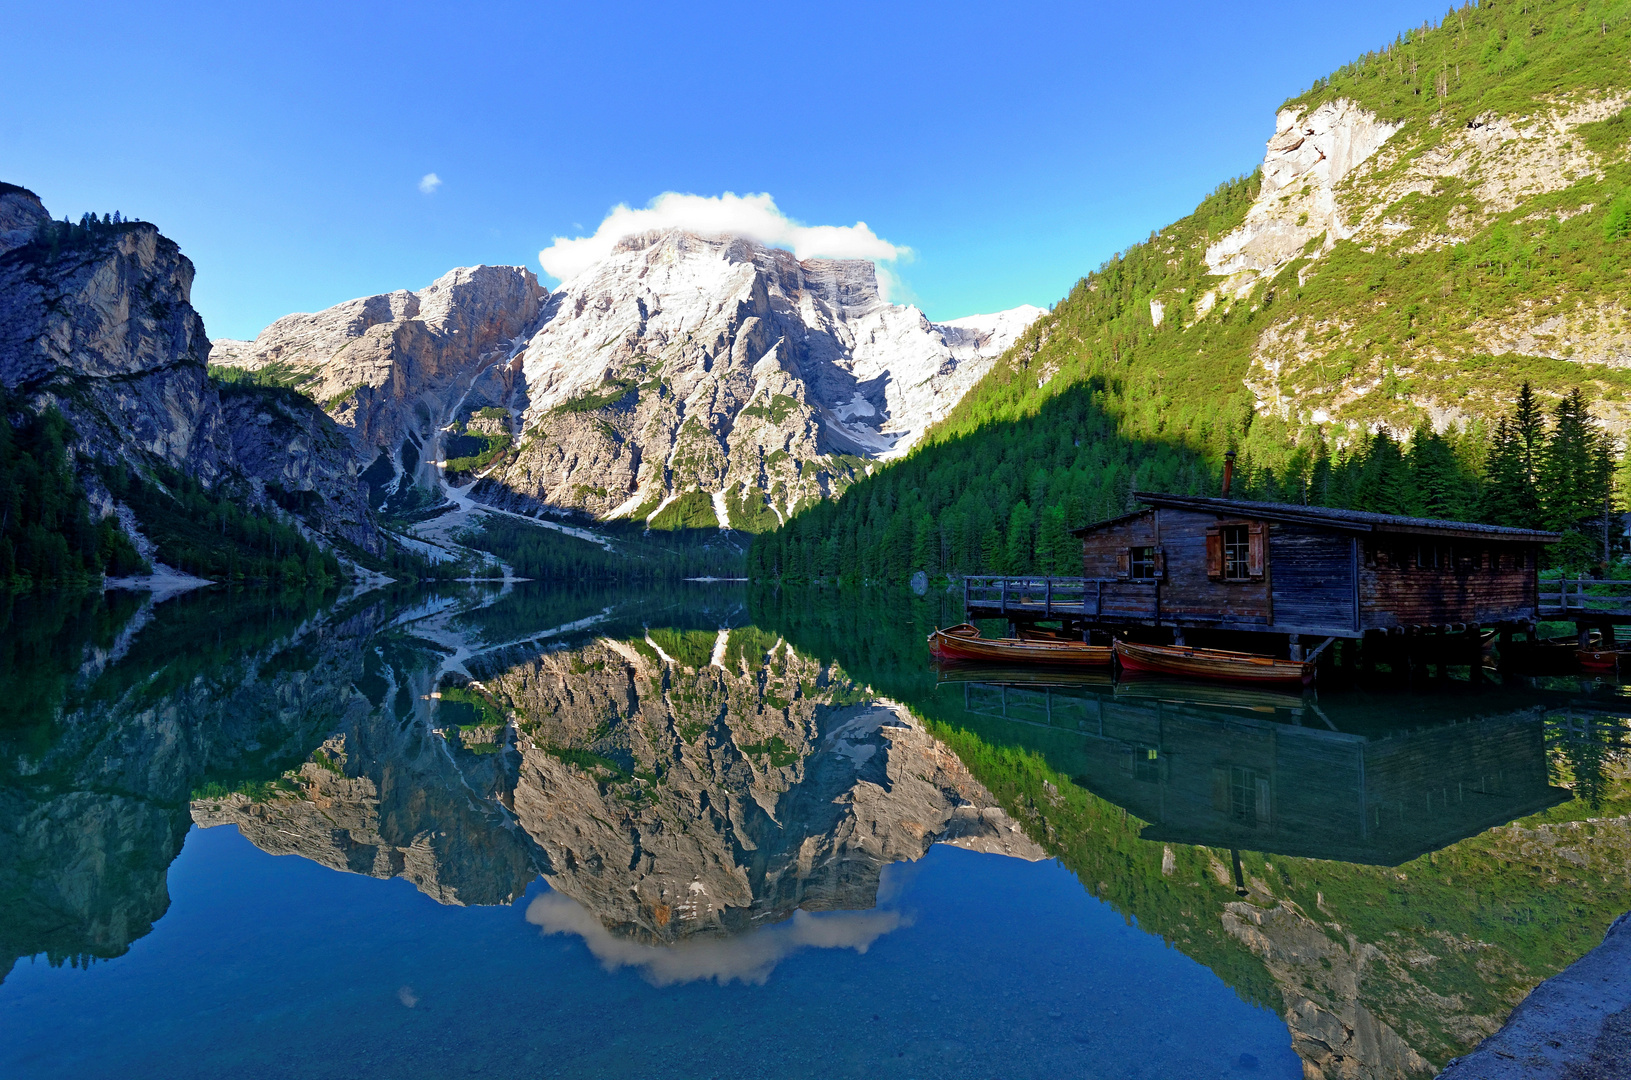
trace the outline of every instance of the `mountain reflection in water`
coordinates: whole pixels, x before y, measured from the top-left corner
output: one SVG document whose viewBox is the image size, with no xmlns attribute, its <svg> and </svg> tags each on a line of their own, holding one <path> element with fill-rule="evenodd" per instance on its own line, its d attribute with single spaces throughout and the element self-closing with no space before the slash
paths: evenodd
<svg viewBox="0 0 1631 1080">
<path fill-rule="evenodd" d="M 899 898 L 910 871 L 937 844 L 1065 867 L 1091 895 L 1220 977 L 1247 1003 L 1274 1010 L 1306 1076 L 1423 1076 L 1492 1032 L 1531 985 L 1576 959 L 1631 902 L 1631 790 L 1626 771 L 1626 704 L 1612 687 L 1563 682 L 1420 693 L 1291 695 L 1043 673 L 931 668 L 922 635 L 961 616 L 939 597 L 689 588 L 661 596 L 523 588 L 376 592 L 338 604 L 207 591 L 158 604 L 124 595 L 6 609 L 0 690 L 15 707 L 0 732 L 0 947 L 57 964 L 119 957 L 165 918 L 168 872 L 191 828 L 229 825 L 260 850 L 363 876 L 404 879 L 443 906 L 515 905 L 534 933 L 579 940 L 606 973 L 628 969 L 656 988 L 706 983 L 762 986 L 795 954 L 865 954 L 914 929 L 928 910 Z M 1119 1058 L 1088 1028 L 1057 1044 L 1003 1052 L 1000 1065 L 947 1067 L 947 1075 L 1012 1075 L 1063 1068 L 1087 1047 L 1103 1068 Z M 421 1009 L 419 990 L 391 987 L 397 1008 Z M 1025 977 L 1025 944 L 997 963 Z M 1260 1047 L 1264 1072 L 1290 1066 Z M 1011 932 L 985 924 L 968 941 Z"/>
</svg>

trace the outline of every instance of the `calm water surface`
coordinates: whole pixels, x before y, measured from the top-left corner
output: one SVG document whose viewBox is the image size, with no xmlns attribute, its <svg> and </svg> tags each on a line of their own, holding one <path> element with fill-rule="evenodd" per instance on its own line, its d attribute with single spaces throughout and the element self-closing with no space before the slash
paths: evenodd
<svg viewBox="0 0 1631 1080">
<path fill-rule="evenodd" d="M 17 603 L 0 615 L 0 692 L 12 708 L 0 729 L 0 1073 L 10 1076 L 626 1076 L 1175 1077 L 1424 1076 L 1492 1031 L 1534 983 L 1572 962 L 1631 904 L 1631 790 L 1620 688 L 1572 679 L 1469 683 L 1464 670 L 1409 687 L 1328 690 L 1307 697 L 929 665 L 922 634 L 959 617 L 946 600 L 889 593 L 772 593 L 702 585 L 644 595 L 523 588 L 370 594 L 344 602 L 204 592 L 156 604 L 130 595 Z"/>
</svg>

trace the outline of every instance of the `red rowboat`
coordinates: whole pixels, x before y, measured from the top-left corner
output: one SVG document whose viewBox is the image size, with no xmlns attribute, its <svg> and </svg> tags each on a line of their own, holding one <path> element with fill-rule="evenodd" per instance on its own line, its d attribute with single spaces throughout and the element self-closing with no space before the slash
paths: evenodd
<svg viewBox="0 0 1631 1080">
<path fill-rule="evenodd" d="M 1124 671 L 1147 672 L 1201 679 L 1264 685 L 1311 684 L 1315 676 L 1315 663 L 1284 660 L 1250 653 L 1189 647 L 1139 644 L 1118 640 L 1113 645 L 1116 658 Z"/>
<path fill-rule="evenodd" d="M 1612 674 L 1617 673 L 1622 653 L 1616 649 L 1594 650 L 1576 649 L 1576 658 L 1582 670 L 1595 673 Z"/>
<path fill-rule="evenodd" d="M 976 660 L 989 662 L 1078 666 L 1109 666 L 1113 660 L 1110 646 L 1093 646 L 1081 642 L 1030 640 L 1014 638 L 986 639 L 981 637 L 977 627 L 966 623 L 929 634 L 928 641 L 931 654 L 942 660 Z"/>
</svg>

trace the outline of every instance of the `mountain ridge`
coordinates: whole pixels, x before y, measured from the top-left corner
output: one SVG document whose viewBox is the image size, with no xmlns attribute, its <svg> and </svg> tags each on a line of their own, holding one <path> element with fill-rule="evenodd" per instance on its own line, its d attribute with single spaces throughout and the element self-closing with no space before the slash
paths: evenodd
<svg viewBox="0 0 1631 1080">
<path fill-rule="evenodd" d="M 1041 309 L 1028 307 L 934 324 L 914 307 L 889 304 L 879 292 L 875 265 L 865 260 L 805 259 L 749 238 L 666 229 L 623 237 L 609 255 L 550 293 L 524 268 L 460 268 L 419 293 L 398 291 L 278 319 L 252 342 L 217 340 L 210 357 L 214 368 L 300 389 L 348 429 L 379 496 L 400 492 L 405 479 L 433 487 L 438 479 L 422 466 L 456 461 L 482 478 L 473 492 L 485 501 L 514 510 L 759 529 L 778 523 L 799 506 L 830 496 L 864 472 L 867 462 L 901 455 L 968 389 Z M 438 393 L 425 393 L 429 348 L 400 340 L 423 322 L 431 339 L 452 336 L 421 313 L 427 292 L 443 294 L 445 319 L 460 311 L 459 283 L 484 276 L 490 287 L 462 300 L 507 316 L 476 328 Z"/>
</svg>

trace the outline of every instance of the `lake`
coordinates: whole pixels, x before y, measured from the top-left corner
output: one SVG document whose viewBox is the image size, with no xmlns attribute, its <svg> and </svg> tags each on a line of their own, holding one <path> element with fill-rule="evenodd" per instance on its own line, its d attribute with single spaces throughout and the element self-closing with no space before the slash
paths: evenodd
<svg viewBox="0 0 1631 1080">
<path fill-rule="evenodd" d="M 21 598 L 0 609 L 0 692 L 11 706 L 0 730 L 0 1072 L 6 1076 L 631 1077 L 1176 1077 L 1426 1076 L 1494 1031 L 1529 989 L 1589 950 L 1631 901 L 1631 804 L 1625 695 L 1610 681 L 1441 675 L 1405 687 L 1380 684 L 1300 695 L 1064 674 L 934 667 L 923 637 L 962 616 L 951 595 L 686 584 L 648 592 L 523 586 L 381 590 L 342 600 L 209 590 L 154 603 L 142 594 Z"/>
</svg>

